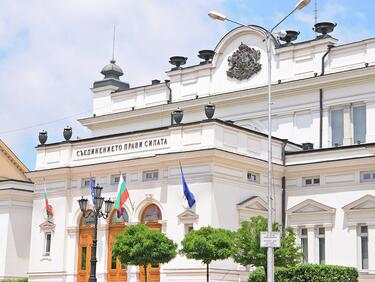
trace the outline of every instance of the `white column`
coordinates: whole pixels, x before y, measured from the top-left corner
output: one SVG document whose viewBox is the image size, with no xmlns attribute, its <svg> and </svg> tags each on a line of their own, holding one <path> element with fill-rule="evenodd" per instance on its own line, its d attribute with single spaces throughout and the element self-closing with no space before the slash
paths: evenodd
<svg viewBox="0 0 375 282">
<path fill-rule="evenodd" d="M 366 103 L 366 142 L 375 142 L 375 124 L 373 121 L 375 117 L 375 101 L 371 101 Z"/>
<path fill-rule="evenodd" d="M 333 248 L 334 250 L 333 244 L 332 231 L 332 227 L 324 227 L 325 229 L 325 264 L 334 264 L 333 257 Z"/>
<path fill-rule="evenodd" d="M 308 263 L 315 263 L 315 227 L 308 226 L 307 228 L 308 230 Z"/>
<path fill-rule="evenodd" d="M 352 143 L 352 135 L 351 116 L 351 110 L 349 105 L 344 107 L 344 118 L 343 116 L 344 123 L 344 137 L 343 144 L 346 145 L 351 145 Z"/>
<path fill-rule="evenodd" d="M 375 225 L 369 225 L 368 228 L 368 246 L 369 264 L 369 270 L 375 270 Z"/>
<path fill-rule="evenodd" d="M 108 225 L 102 223 L 101 225 L 99 222 L 98 226 L 97 247 L 97 278 L 98 282 L 103 282 L 107 281 L 107 273 L 108 243 Z M 99 220 L 103 222 L 104 222 L 104 219 Z"/>
</svg>

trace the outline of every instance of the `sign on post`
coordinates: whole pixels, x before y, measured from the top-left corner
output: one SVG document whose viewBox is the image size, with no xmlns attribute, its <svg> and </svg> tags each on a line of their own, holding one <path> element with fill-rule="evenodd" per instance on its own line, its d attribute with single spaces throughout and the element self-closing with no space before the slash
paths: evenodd
<svg viewBox="0 0 375 282">
<path fill-rule="evenodd" d="M 280 247 L 280 232 L 261 232 L 260 236 L 261 241 L 260 243 L 261 247 L 267 248 L 271 247 L 272 248 L 276 248 Z"/>
</svg>

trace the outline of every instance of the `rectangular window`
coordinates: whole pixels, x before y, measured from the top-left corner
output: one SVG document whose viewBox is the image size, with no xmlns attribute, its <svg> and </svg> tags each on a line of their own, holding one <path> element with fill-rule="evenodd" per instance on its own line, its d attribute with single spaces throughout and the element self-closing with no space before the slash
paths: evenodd
<svg viewBox="0 0 375 282">
<path fill-rule="evenodd" d="M 260 175 L 257 173 L 251 172 L 247 172 L 247 180 L 252 182 L 259 183 L 260 181 Z"/>
<path fill-rule="evenodd" d="M 186 234 L 194 230 L 193 225 L 194 224 L 185 224 L 185 234 Z"/>
<path fill-rule="evenodd" d="M 87 252 L 87 248 L 85 245 L 83 248 L 82 246 L 81 253 L 81 270 L 86 270 L 86 266 Z"/>
<path fill-rule="evenodd" d="M 331 120 L 332 140 L 332 146 L 339 146 L 343 145 L 344 131 L 344 119 L 343 114 L 344 116 L 344 110 L 342 109 L 338 109 L 336 110 L 332 110 L 331 113 Z"/>
<path fill-rule="evenodd" d="M 370 171 L 368 172 L 362 172 L 360 173 L 361 177 L 361 182 L 375 181 L 375 171 Z"/>
<path fill-rule="evenodd" d="M 353 127 L 354 143 L 357 144 L 365 143 L 366 139 L 366 106 L 364 105 L 360 105 L 362 106 L 357 106 L 353 107 Z"/>
<path fill-rule="evenodd" d="M 319 243 L 319 264 L 325 264 L 325 228 L 318 228 L 318 235 L 317 235 Z"/>
<path fill-rule="evenodd" d="M 368 227 L 366 226 L 360 226 L 359 229 L 359 233 L 361 244 L 361 265 L 362 269 L 368 269 Z"/>
<path fill-rule="evenodd" d="M 143 174 L 143 181 L 149 181 L 158 180 L 158 171 L 156 170 L 152 171 L 144 171 Z"/>
<path fill-rule="evenodd" d="M 111 185 L 118 185 L 120 180 L 120 174 L 116 175 L 111 175 Z M 124 181 L 126 181 L 126 175 L 123 174 L 122 176 L 123 176 Z"/>
<path fill-rule="evenodd" d="M 301 228 L 300 232 L 301 244 L 301 248 L 303 255 L 303 263 L 307 263 L 308 261 L 308 235 L 307 228 Z"/>
<path fill-rule="evenodd" d="M 81 180 L 81 187 L 84 188 L 90 187 L 90 178 L 85 178 Z M 92 178 L 94 183 L 94 187 L 95 185 L 95 178 Z"/>
<path fill-rule="evenodd" d="M 44 255 L 46 256 L 50 256 L 51 246 L 51 233 L 45 233 L 45 242 Z"/>
<path fill-rule="evenodd" d="M 304 177 L 303 180 L 303 186 L 316 186 L 320 185 L 320 177 L 318 176 L 314 176 L 316 177 Z"/>
</svg>

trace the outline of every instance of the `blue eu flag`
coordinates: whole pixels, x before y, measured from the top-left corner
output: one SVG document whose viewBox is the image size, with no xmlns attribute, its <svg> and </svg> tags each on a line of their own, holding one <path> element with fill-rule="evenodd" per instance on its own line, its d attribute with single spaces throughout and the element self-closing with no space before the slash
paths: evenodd
<svg viewBox="0 0 375 282">
<path fill-rule="evenodd" d="M 95 201 L 96 203 L 95 197 L 94 186 L 95 188 L 95 183 L 92 177 L 90 175 L 90 184 L 92 199 L 93 204 L 95 207 Z"/>
<path fill-rule="evenodd" d="M 181 163 L 180 164 L 181 175 L 182 179 L 183 191 L 188 203 L 190 209 L 193 205 L 194 207 L 195 202 L 196 202 L 194 194 L 190 191 L 187 184 L 182 170 Z"/>
</svg>

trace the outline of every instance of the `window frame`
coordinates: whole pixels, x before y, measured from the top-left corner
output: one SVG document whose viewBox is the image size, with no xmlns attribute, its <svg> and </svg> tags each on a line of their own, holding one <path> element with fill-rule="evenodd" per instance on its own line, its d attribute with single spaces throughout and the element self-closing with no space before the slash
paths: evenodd
<svg viewBox="0 0 375 282">
<path fill-rule="evenodd" d="M 302 185 L 303 187 L 320 186 L 321 182 L 320 176 L 309 176 L 307 177 L 302 177 Z M 307 184 L 306 181 L 307 180 L 311 180 L 311 184 Z M 318 183 L 315 183 L 315 179 L 316 181 L 318 178 Z"/>
<path fill-rule="evenodd" d="M 336 144 L 333 139 L 333 122 L 332 113 L 335 111 L 342 111 L 342 144 L 337 143 L 338 145 L 338 147 L 344 145 L 345 133 L 344 128 L 345 130 L 345 117 L 344 119 L 345 111 L 345 105 L 343 105 L 339 107 L 331 107 L 329 110 L 329 121 L 331 141 L 331 147 L 337 147 Z"/>
<path fill-rule="evenodd" d="M 326 264 L 326 238 L 325 233 L 326 229 L 323 227 L 318 227 L 317 230 L 317 234 L 316 236 L 318 240 L 318 253 L 319 259 L 318 257 L 319 263 L 320 264 Z M 323 253 L 324 255 L 322 260 L 322 252 L 321 246 L 323 240 L 324 244 L 324 251 Z M 323 233 L 320 233 L 321 230 L 323 230 Z"/>
<path fill-rule="evenodd" d="M 89 177 L 87 178 L 82 178 L 81 181 L 81 188 L 89 188 L 90 186 L 90 179 Z M 92 177 L 94 185 L 94 186 L 96 185 L 96 181 L 95 177 Z M 87 185 L 86 186 L 86 181 L 89 184 Z"/>
<path fill-rule="evenodd" d="M 247 171 L 246 177 L 247 181 L 254 183 L 255 183 L 259 184 L 260 182 L 260 174 L 252 171 Z M 253 179 L 249 178 L 249 175 L 255 177 L 255 179 Z"/>
<path fill-rule="evenodd" d="M 142 181 L 144 182 L 155 181 L 159 180 L 159 170 L 146 170 L 148 171 L 143 171 L 142 174 Z M 150 173 L 152 173 L 152 177 L 150 178 L 145 177 Z M 156 174 L 156 178 L 155 176 Z"/>
<path fill-rule="evenodd" d="M 361 171 L 360 174 L 360 182 L 362 183 L 371 182 L 375 181 L 375 171 Z M 364 176 L 365 174 L 369 174 L 371 175 L 369 179 L 365 179 Z"/>
<path fill-rule="evenodd" d="M 110 176 L 110 184 L 113 185 L 118 185 L 120 180 L 121 174 L 114 174 Z M 122 174 L 124 180 L 126 183 L 126 174 Z M 118 178 L 118 181 L 115 180 Z"/>
<path fill-rule="evenodd" d="M 351 106 L 351 112 L 350 110 L 351 118 L 351 122 L 352 140 L 352 144 L 361 144 L 366 143 L 367 131 L 367 108 L 366 104 L 362 103 L 358 103 L 360 104 L 355 104 Z M 364 137 L 364 141 L 359 143 L 355 140 L 355 133 L 354 114 L 354 108 L 364 107 L 365 118 L 364 129 L 365 132 Z"/>
<path fill-rule="evenodd" d="M 360 224 L 358 227 L 358 234 L 360 245 L 360 263 L 361 269 L 366 270 L 370 269 L 369 268 L 369 233 L 368 226 L 364 224 Z M 367 256 L 368 257 L 364 258 L 363 253 L 363 241 L 364 237 L 366 240 L 366 248 Z M 362 232 L 362 227 L 366 227 L 366 232 Z M 365 263 L 365 259 L 367 259 L 367 260 Z M 365 264 L 367 264 L 366 267 L 365 266 L 364 268 Z"/>
<path fill-rule="evenodd" d="M 49 232 L 44 232 L 44 239 L 43 252 L 43 256 L 48 257 L 52 256 L 51 255 L 52 243 L 52 232 L 48 231 Z M 49 251 L 47 251 L 47 246 L 49 247 Z M 48 239 L 48 235 L 49 237 L 49 242 Z"/>
<path fill-rule="evenodd" d="M 308 239 L 308 228 L 304 227 L 301 227 L 299 231 L 300 242 L 301 246 L 301 250 L 303 254 L 302 263 L 308 263 L 308 256 L 309 258 L 308 247 L 309 244 Z M 306 244 L 306 254 L 305 256 L 304 247 Z M 303 234 L 303 230 L 306 230 L 306 234 Z"/>
</svg>

